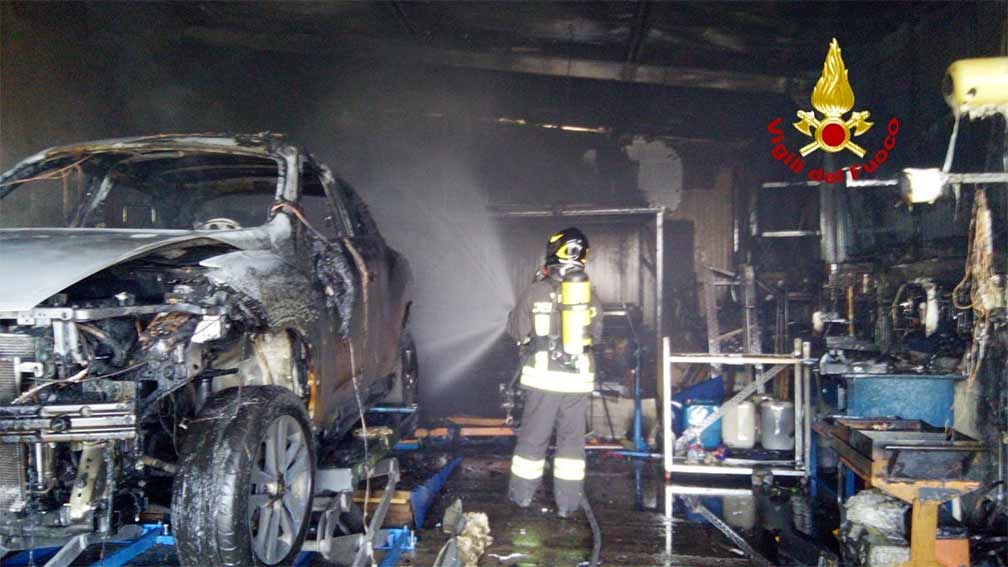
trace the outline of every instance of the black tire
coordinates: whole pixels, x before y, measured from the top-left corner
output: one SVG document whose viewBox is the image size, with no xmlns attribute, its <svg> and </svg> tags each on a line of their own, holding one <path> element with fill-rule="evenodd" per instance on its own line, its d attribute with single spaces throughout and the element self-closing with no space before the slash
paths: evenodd
<svg viewBox="0 0 1008 567">
<path fill-rule="evenodd" d="M 303 402 L 289 390 L 275 385 L 226 389 L 210 397 L 197 418 L 190 422 L 182 447 L 179 469 L 174 482 L 171 517 L 179 560 L 184 567 L 274 566 L 292 564 L 301 547 L 310 519 L 316 462 L 314 439 Z M 300 449 L 295 451 L 294 462 L 283 467 L 298 466 L 296 489 L 284 494 L 286 482 L 278 482 L 275 494 L 256 494 L 257 498 L 271 498 L 269 506 L 279 509 L 278 515 L 282 515 L 290 497 L 300 511 L 300 500 L 305 492 L 303 476 L 306 457 L 308 473 L 306 506 L 301 517 L 299 529 L 291 529 L 279 538 L 283 526 L 278 524 L 277 535 L 282 548 L 291 546 L 278 558 L 261 559 L 255 548 L 253 530 L 262 518 L 251 504 L 253 487 L 260 489 L 266 485 L 253 485 L 253 469 L 260 469 L 269 433 L 279 431 L 284 442 L 286 463 L 287 448 L 303 442 L 304 456 Z M 295 509 L 286 517 L 288 526 L 297 521 Z M 273 446 L 280 442 L 273 436 Z"/>
</svg>

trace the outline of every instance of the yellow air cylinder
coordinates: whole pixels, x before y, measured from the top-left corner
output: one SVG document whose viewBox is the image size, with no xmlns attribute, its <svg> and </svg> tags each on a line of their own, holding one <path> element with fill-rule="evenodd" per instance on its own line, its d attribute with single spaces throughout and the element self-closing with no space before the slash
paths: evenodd
<svg viewBox="0 0 1008 567">
<path fill-rule="evenodd" d="M 580 270 L 572 270 L 565 275 L 560 286 L 561 297 L 560 304 L 562 315 L 561 339 L 564 353 L 571 355 L 579 355 L 584 353 L 585 346 L 591 344 L 591 338 L 588 329 L 591 318 L 590 310 L 591 290 L 589 279 L 586 273 Z"/>
</svg>

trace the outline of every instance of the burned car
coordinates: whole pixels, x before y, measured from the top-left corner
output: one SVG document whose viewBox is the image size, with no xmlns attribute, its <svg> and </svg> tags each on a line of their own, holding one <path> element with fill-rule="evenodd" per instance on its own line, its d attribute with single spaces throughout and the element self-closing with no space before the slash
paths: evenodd
<svg viewBox="0 0 1008 567">
<path fill-rule="evenodd" d="M 185 565 L 276 565 L 294 560 L 310 521 L 317 450 L 344 437 L 370 406 L 379 402 L 416 403 L 416 368 L 413 344 L 407 331 L 412 276 L 406 259 L 386 245 L 366 207 L 354 190 L 307 154 L 272 134 L 163 136 L 93 142 L 51 149 L 30 157 L 0 177 L 0 471 L 0 551 L 61 545 L 86 533 L 100 539 L 152 510 L 170 511 L 180 558 Z"/>
</svg>

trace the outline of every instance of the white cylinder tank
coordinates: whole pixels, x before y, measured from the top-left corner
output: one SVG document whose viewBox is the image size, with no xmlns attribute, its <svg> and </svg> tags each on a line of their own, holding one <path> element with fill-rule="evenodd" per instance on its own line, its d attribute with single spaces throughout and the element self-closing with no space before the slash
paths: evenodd
<svg viewBox="0 0 1008 567">
<path fill-rule="evenodd" d="M 781 451 L 794 449 L 794 426 L 795 412 L 793 403 L 788 401 L 767 400 L 760 405 L 761 423 L 761 437 L 760 442 L 764 449 Z"/>
<path fill-rule="evenodd" d="M 735 407 L 726 411 L 722 418 L 722 436 L 723 442 L 727 447 L 737 449 L 750 449 L 754 447 L 756 442 L 756 407 L 754 403 L 748 400 L 740 403 Z"/>
</svg>

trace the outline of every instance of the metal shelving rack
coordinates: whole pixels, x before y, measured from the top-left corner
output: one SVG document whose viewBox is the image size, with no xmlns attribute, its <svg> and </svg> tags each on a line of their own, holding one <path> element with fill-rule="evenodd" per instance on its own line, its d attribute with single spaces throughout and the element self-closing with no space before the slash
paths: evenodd
<svg viewBox="0 0 1008 567">
<path fill-rule="evenodd" d="M 664 337 L 662 343 L 663 425 L 663 461 L 666 480 L 670 479 L 672 473 L 750 475 L 758 471 L 765 471 L 777 476 L 809 476 L 811 455 L 810 367 L 804 363 L 810 359 L 810 344 L 795 340 L 795 350 L 789 355 L 747 353 L 737 354 L 685 353 L 670 353 L 670 338 Z M 795 440 L 794 460 L 790 461 L 733 461 L 715 465 L 687 463 L 683 457 L 675 458 L 675 451 L 684 447 L 686 443 L 720 418 L 726 410 L 736 406 L 788 367 L 792 367 Z M 756 379 L 726 401 L 699 426 L 692 434 L 684 433 L 683 437 L 676 439 L 672 429 L 671 366 L 675 364 L 702 364 L 756 367 Z"/>
</svg>

